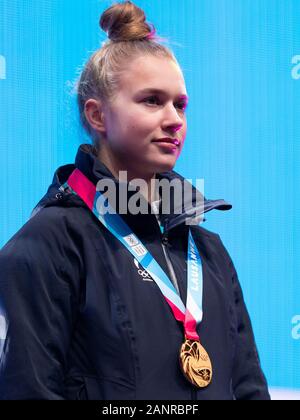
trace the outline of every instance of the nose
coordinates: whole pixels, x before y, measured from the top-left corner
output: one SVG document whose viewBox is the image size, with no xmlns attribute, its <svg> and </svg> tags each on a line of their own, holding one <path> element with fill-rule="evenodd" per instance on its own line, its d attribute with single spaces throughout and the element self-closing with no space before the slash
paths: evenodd
<svg viewBox="0 0 300 420">
<path fill-rule="evenodd" d="M 164 115 L 163 120 L 163 128 L 170 131 L 174 133 L 178 131 L 182 128 L 184 121 L 184 116 L 180 115 L 177 110 L 173 104 L 166 106 Z"/>
</svg>

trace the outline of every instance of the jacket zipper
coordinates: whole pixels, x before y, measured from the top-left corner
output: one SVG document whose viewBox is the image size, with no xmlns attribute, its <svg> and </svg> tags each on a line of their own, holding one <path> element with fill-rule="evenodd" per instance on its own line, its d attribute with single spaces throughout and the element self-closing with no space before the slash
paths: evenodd
<svg viewBox="0 0 300 420">
<path fill-rule="evenodd" d="M 163 231 L 162 238 L 161 243 L 162 241 L 162 246 L 166 261 L 169 273 L 170 278 L 180 297 L 179 285 L 178 287 L 178 281 L 169 255 L 168 246 L 168 232 Z"/>
</svg>

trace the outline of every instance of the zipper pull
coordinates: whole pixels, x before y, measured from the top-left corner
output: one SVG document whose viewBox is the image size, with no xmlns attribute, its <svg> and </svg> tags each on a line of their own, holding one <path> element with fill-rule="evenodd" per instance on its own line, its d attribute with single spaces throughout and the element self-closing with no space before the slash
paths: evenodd
<svg viewBox="0 0 300 420">
<path fill-rule="evenodd" d="M 168 245 L 168 232 L 163 231 L 162 236 L 162 241 L 163 245 Z"/>
<path fill-rule="evenodd" d="M 162 237 L 162 241 L 163 245 L 167 245 L 168 243 L 168 230 L 167 232 L 166 227 L 168 222 L 168 218 L 167 217 L 164 221 L 163 227 L 162 225 L 161 227 Z"/>
</svg>

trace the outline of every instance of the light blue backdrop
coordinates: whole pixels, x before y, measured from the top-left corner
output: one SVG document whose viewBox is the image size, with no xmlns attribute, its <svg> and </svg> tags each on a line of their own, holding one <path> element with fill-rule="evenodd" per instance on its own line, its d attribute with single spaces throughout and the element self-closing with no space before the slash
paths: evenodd
<svg viewBox="0 0 300 420">
<path fill-rule="evenodd" d="M 297 332 L 292 336 L 292 318 L 300 312 L 300 223 L 299 218 L 300 196 L 300 0 L 137 0 L 162 37 L 168 37 L 185 75 L 188 92 L 191 98 L 188 110 L 188 133 L 184 151 L 175 168 L 187 178 L 205 178 L 205 193 L 208 198 L 224 198 L 234 205 L 230 212 L 213 212 L 208 215 L 204 227 L 220 234 L 235 263 L 252 319 L 263 367 L 270 385 L 274 387 L 300 388 L 300 343 Z M 0 185 L 1 189 L 0 212 L 1 221 L 0 247 L 25 223 L 34 205 L 45 192 L 54 171 L 59 165 L 72 162 L 79 144 L 87 141 L 79 127 L 72 84 L 86 59 L 106 38 L 98 26 L 99 15 L 112 2 L 95 0 L 0 0 Z"/>
</svg>

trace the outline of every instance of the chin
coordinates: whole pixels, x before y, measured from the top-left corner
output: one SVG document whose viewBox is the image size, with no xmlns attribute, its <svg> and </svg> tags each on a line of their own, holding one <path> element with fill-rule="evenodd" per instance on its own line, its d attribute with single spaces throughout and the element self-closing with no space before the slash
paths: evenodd
<svg viewBox="0 0 300 420">
<path fill-rule="evenodd" d="M 172 171 L 176 163 L 176 159 L 173 158 L 168 160 L 157 162 L 153 165 L 154 169 L 154 172 L 159 172 L 157 173 L 164 172 Z"/>
</svg>

